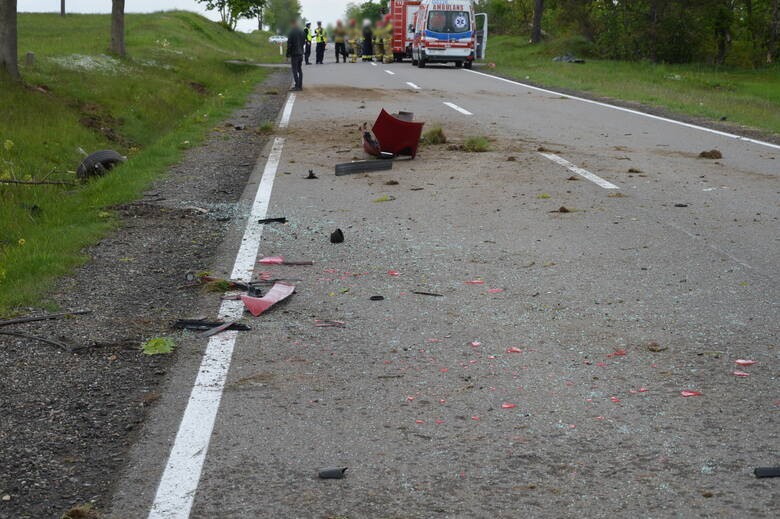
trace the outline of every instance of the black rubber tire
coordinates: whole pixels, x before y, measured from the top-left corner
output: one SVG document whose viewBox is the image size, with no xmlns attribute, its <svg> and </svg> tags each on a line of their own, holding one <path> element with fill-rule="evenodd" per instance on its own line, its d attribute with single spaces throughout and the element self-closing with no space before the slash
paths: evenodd
<svg viewBox="0 0 780 519">
<path fill-rule="evenodd" d="M 419 63 L 417 60 L 412 59 L 412 66 L 413 66 L 417 67 Z"/>
<path fill-rule="evenodd" d="M 418 67 L 422 69 L 423 68 L 425 68 L 427 63 L 426 60 L 422 59 L 418 61 Z"/>
<path fill-rule="evenodd" d="M 77 176 L 80 180 L 85 181 L 94 176 L 101 176 L 112 169 L 115 165 L 125 162 L 126 158 L 113 150 L 102 150 L 91 154 L 84 159 L 77 169 Z"/>
<path fill-rule="evenodd" d="M 464 65 L 465 64 L 461 61 L 457 61 L 456 63 L 455 61 L 455 67 L 458 68 L 462 68 Z"/>
<path fill-rule="evenodd" d="M 467 61 L 464 65 L 466 69 L 471 70 L 473 62 L 471 61 Z"/>
</svg>

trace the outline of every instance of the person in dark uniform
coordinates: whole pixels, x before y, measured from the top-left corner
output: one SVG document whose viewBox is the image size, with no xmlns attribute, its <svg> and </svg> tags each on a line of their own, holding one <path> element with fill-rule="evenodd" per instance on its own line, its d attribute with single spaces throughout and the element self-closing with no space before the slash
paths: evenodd
<svg viewBox="0 0 780 519">
<path fill-rule="evenodd" d="M 311 22 L 307 22 L 303 31 L 305 39 L 304 55 L 305 59 L 305 64 L 310 66 L 310 58 L 312 50 L 312 42 L 313 36 L 311 28 Z"/>
<path fill-rule="evenodd" d="M 343 25 L 341 20 L 338 20 L 335 28 L 333 31 L 333 37 L 335 44 L 335 51 L 336 63 L 339 63 L 340 55 L 343 59 L 343 63 L 347 63 L 347 52 L 346 47 L 347 35 L 347 31 Z"/>
<path fill-rule="evenodd" d="M 371 23 L 369 19 L 364 20 L 363 35 L 363 44 L 362 59 L 364 62 L 368 62 L 373 61 L 374 56 L 373 43 L 373 32 L 371 28 Z"/>
<path fill-rule="evenodd" d="M 291 23 L 291 29 L 288 36 L 286 57 L 290 58 L 294 85 L 291 89 L 293 91 L 301 91 L 303 78 L 302 66 L 304 57 L 305 38 L 304 33 L 299 27 L 298 20 L 294 19 Z"/>
<path fill-rule="evenodd" d="M 314 31 L 314 37 L 316 44 L 316 64 L 324 64 L 324 56 L 326 48 L 327 36 L 325 30 L 322 26 L 322 22 L 318 21 L 317 26 Z"/>
</svg>

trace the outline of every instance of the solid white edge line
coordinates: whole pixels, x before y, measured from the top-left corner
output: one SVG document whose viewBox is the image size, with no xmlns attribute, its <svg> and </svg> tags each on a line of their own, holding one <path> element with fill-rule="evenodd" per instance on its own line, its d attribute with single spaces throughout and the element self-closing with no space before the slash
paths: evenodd
<svg viewBox="0 0 780 519">
<path fill-rule="evenodd" d="M 443 104 L 465 115 L 469 115 L 470 116 L 474 114 L 465 109 L 453 103 L 449 102 L 443 102 Z"/>
<path fill-rule="evenodd" d="M 377 65 L 376 63 L 372 61 L 373 62 L 370 62 L 372 66 L 376 67 Z"/>
<path fill-rule="evenodd" d="M 231 362 L 237 336 L 236 331 L 226 331 L 210 338 L 164 471 L 161 478 L 148 519 L 188 519 L 194 501 Z M 277 136 L 274 141 L 261 178 L 248 218 L 230 278 L 245 281 L 251 280 L 260 246 L 264 225 L 257 222 L 266 216 L 275 179 L 281 160 L 285 139 Z M 220 304 L 219 317 L 223 320 L 237 320 L 244 314 L 242 301 L 226 300 Z M 288 124 L 296 95 L 290 94 L 279 126 Z"/>
<path fill-rule="evenodd" d="M 410 86 L 412 88 L 416 90 L 421 90 L 421 87 L 420 87 L 414 83 L 410 82 L 406 82 L 406 84 Z"/>
<path fill-rule="evenodd" d="M 386 69 L 385 72 L 390 75 L 395 75 L 395 72 Z"/>
<path fill-rule="evenodd" d="M 279 123 L 279 128 L 286 128 L 288 127 L 296 97 L 295 93 L 291 93 L 289 96 L 284 108 L 281 119 Z"/>
<path fill-rule="evenodd" d="M 712 129 L 701 126 L 643 112 L 606 103 L 575 96 L 537 87 L 516 81 L 485 73 L 472 70 L 466 70 L 469 72 L 494 79 L 548 94 L 556 95 L 598 106 L 604 107 L 669 123 L 714 134 L 720 136 L 768 147 L 780 150 L 780 145 L 775 144 L 730 133 Z"/>
<path fill-rule="evenodd" d="M 552 161 L 562 166 L 605 189 L 619 189 L 619 187 L 586 170 L 575 165 L 563 158 L 553 153 L 549 153 L 539 152 L 539 154 Z"/>
</svg>

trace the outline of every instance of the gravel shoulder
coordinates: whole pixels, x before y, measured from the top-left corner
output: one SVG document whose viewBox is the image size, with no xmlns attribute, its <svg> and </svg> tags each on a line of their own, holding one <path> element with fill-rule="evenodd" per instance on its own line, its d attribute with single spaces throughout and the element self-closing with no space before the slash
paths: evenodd
<svg viewBox="0 0 780 519">
<path fill-rule="evenodd" d="M 93 313 L 78 317 L 6 327 L 4 331 L 16 331 L 57 340 L 69 345 L 68 351 L 29 339 L 0 336 L 0 407 L 4 416 L 0 423 L 0 518 L 58 518 L 73 505 L 93 502 L 98 510 L 106 506 L 127 459 L 128 449 L 137 440 L 147 413 L 158 399 L 180 354 L 194 342 L 191 337 L 170 330 L 174 319 L 200 316 L 200 308 L 215 308 L 220 296 L 185 287 L 185 273 L 211 270 L 220 245 L 235 224 L 239 199 L 267 137 L 255 129 L 267 121 L 276 119 L 289 78 L 277 72 L 260 85 L 244 107 L 215 127 L 204 145 L 194 148 L 138 201 L 116 208 L 122 227 L 85 253 L 91 260 L 69 277 L 61 280 L 48 299 L 64 310 L 87 309 Z M 177 354 L 145 357 L 138 348 L 147 338 L 170 335 L 177 341 Z M 30 313 L 43 311 L 32 307 Z"/>
</svg>

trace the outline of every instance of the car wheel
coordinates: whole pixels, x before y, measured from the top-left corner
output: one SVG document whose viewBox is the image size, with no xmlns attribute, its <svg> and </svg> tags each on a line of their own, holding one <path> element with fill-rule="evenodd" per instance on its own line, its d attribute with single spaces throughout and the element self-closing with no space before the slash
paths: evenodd
<svg viewBox="0 0 780 519">
<path fill-rule="evenodd" d="M 456 61 L 458 62 L 455 62 L 455 67 L 458 68 L 462 68 L 464 64 L 460 61 Z"/>
<path fill-rule="evenodd" d="M 467 61 L 465 64 L 465 68 L 470 70 L 472 67 L 473 62 L 471 61 Z"/>
</svg>

